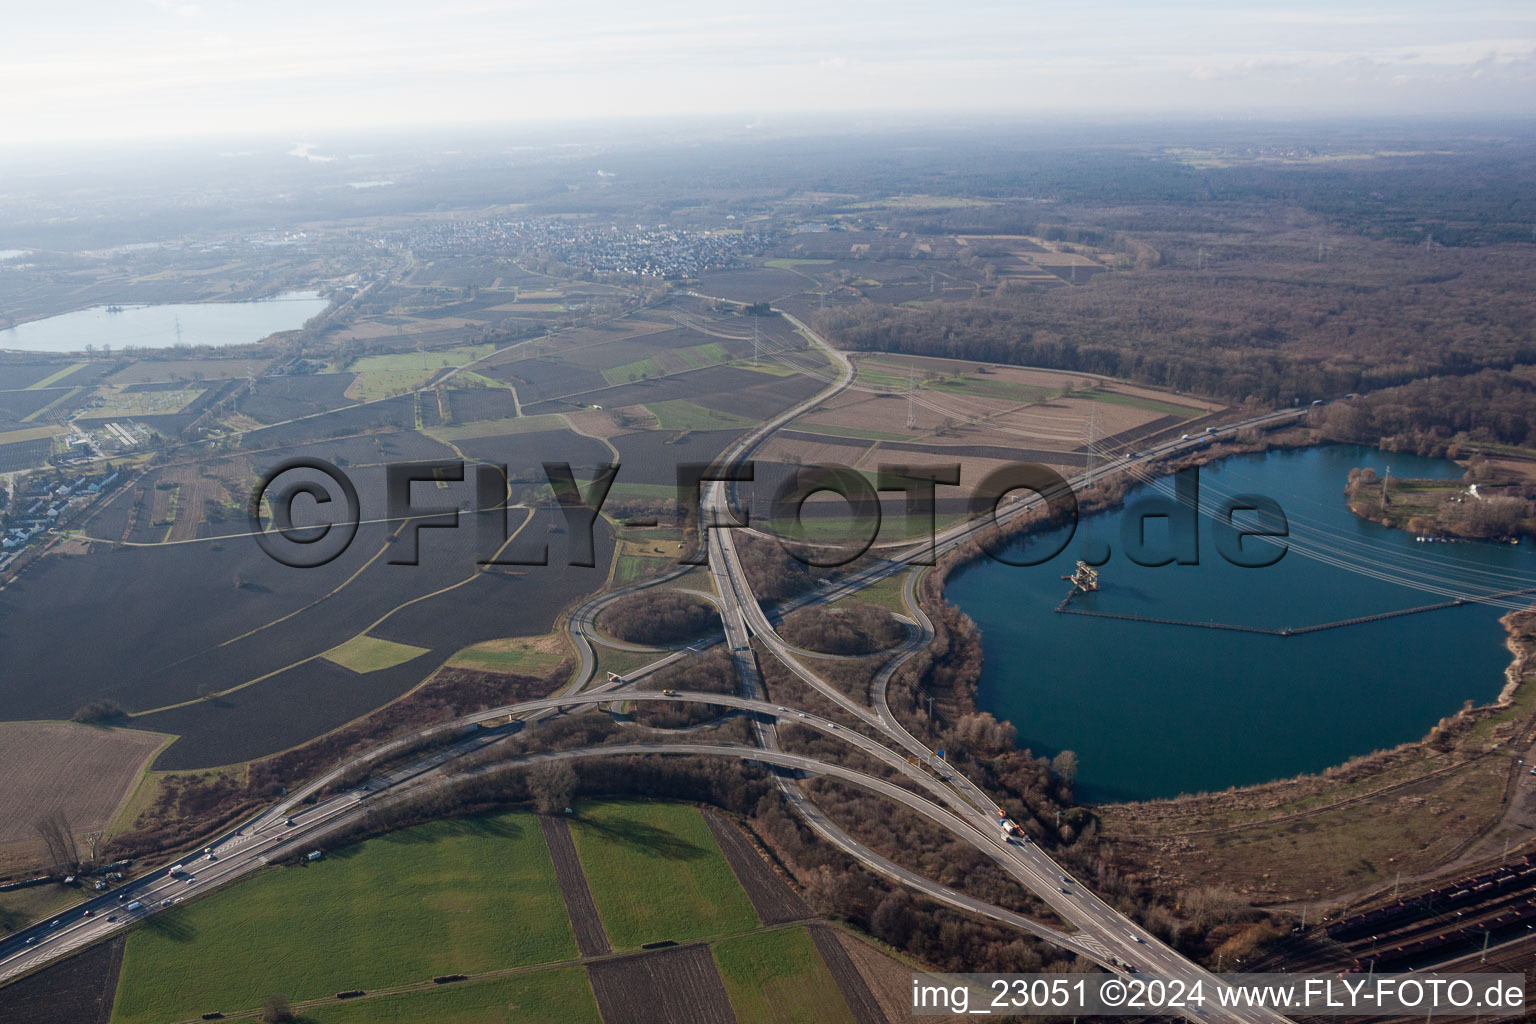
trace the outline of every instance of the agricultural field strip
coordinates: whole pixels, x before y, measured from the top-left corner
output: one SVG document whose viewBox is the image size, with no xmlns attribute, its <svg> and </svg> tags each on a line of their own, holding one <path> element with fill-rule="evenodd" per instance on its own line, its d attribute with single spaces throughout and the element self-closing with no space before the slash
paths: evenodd
<svg viewBox="0 0 1536 1024">
<path fill-rule="evenodd" d="M 695 806 L 665 803 L 589 802 L 571 823 L 572 838 L 594 902 L 614 947 L 637 950 L 649 942 L 703 938 L 708 935 L 752 928 L 760 921 Z"/>
<path fill-rule="evenodd" d="M 539 815 L 539 822 L 551 857 L 578 948 L 583 956 L 598 956 L 611 953 L 612 949 L 593 898 L 566 819 L 550 815 Z"/>
<path fill-rule="evenodd" d="M 858 1024 L 888 1024 L 886 1017 L 865 979 L 855 966 L 832 928 L 819 923 L 807 927 L 810 937 Z"/>
<path fill-rule="evenodd" d="M 620 957 L 589 965 L 588 974 L 604 1020 L 615 1024 L 736 1024 L 736 1018 L 708 946 L 691 945 Z"/>
<path fill-rule="evenodd" d="M 811 910 L 786 881 L 777 875 L 743 832 L 716 810 L 706 807 L 701 812 L 708 827 L 763 924 L 783 923 L 813 917 Z"/>
</svg>

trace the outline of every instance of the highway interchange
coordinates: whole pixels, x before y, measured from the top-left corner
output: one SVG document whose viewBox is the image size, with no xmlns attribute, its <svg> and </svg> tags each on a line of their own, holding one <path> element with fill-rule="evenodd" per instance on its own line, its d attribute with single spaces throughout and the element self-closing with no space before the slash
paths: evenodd
<svg viewBox="0 0 1536 1024">
<path fill-rule="evenodd" d="M 700 504 L 710 574 L 717 592 L 726 643 L 737 673 L 739 694 L 654 692 L 639 689 L 647 677 L 690 653 L 675 650 L 619 679 L 595 682 L 596 658 L 589 638 L 601 608 L 628 593 L 671 579 L 687 568 L 592 598 L 568 616 L 567 628 L 578 653 L 578 669 L 569 684 L 553 697 L 483 711 L 385 744 L 317 778 L 227 834 L 180 861 L 192 879 L 170 875 L 171 862 L 0 942 L 0 983 L 78 951 L 187 898 L 249 875 L 275 860 L 319 847 L 326 839 L 355 826 L 374 806 L 432 786 L 490 771 L 550 760 L 646 753 L 716 755 L 773 764 L 780 790 L 809 826 L 866 867 L 945 904 L 1028 932 L 1109 968 L 1198 977 L 1217 987 L 1216 978 L 1104 903 L 1032 842 L 1002 835 L 994 800 L 903 728 L 886 703 L 886 685 L 902 663 L 932 639 L 932 625 L 917 603 L 914 587 L 928 556 L 927 543 L 885 558 L 799 599 L 796 605 L 825 604 L 899 572 L 906 572 L 903 594 L 917 627 L 873 681 L 872 708 L 857 703 L 817 675 L 781 637 L 753 594 L 737 553 L 727 485 L 707 483 Z M 956 835 L 991 858 L 1073 930 L 1062 931 L 941 886 L 870 851 L 824 815 L 794 781 L 794 774 L 828 775 L 901 803 Z M 752 721 L 757 746 L 652 741 L 525 755 L 463 766 L 466 758 L 569 708 L 611 703 L 616 699 L 698 702 L 737 709 Z M 766 699 L 753 639 L 760 649 L 887 743 Z M 836 737 L 894 770 L 907 785 L 780 749 L 777 733 L 779 723 L 805 725 Z M 745 435 L 720 457 L 722 464 L 744 459 L 779 427 L 848 387 L 854 378 L 851 363 L 792 316 L 782 314 L 833 361 L 839 376 L 829 387 Z M 431 737 L 448 738 L 446 745 L 339 793 L 323 793 L 359 768 L 397 756 L 408 746 Z M 1204 442 L 1187 438 L 1156 445 L 1135 459 L 1092 468 L 1071 481 L 1077 488 Z M 995 525 L 984 517 L 937 534 L 933 550 L 940 556 Z M 1209 1008 L 1192 1019 L 1275 1022 L 1286 1019 L 1270 1010 Z M 1264 414 L 1221 428 L 1264 427 L 1297 418 L 1305 409 Z M 1038 507 L 1042 499 L 1034 497 L 998 509 L 1000 524 Z"/>
</svg>

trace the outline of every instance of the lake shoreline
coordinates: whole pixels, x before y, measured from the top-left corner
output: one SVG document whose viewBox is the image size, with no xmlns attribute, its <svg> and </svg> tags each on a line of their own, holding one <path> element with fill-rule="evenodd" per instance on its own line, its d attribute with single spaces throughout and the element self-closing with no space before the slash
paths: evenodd
<svg viewBox="0 0 1536 1024">
<path fill-rule="evenodd" d="M 1500 618 L 1511 660 L 1505 667 L 1503 688 L 1491 702 L 1467 705 L 1433 725 L 1423 737 L 1380 750 L 1364 753 L 1330 766 L 1291 777 L 1229 787 L 1220 793 L 1226 800 L 1250 805 L 1255 809 L 1282 804 L 1295 796 L 1296 782 L 1307 779 L 1309 789 L 1330 788 L 1340 777 L 1357 782 L 1362 773 L 1389 772 L 1422 755 L 1431 744 L 1465 733 L 1484 719 L 1506 712 L 1514 703 L 1530 669 L 1536 664 L 1536 636 L 1520 637 L 1521 623 L 1536 622 L 1536 612 L 1514 611 Z M 923 579 L 922 602 L 940 619 L 963 628 L 948 630 L 948 651 L 939 659 L 948 666 L 975 666 L 972 671 L 955 675 L 956 684 L 941 699 L 947 714 L 957 717 L 981 712 L 977 695 L 983 674 L 982 632 L 947 595 L 949 582 L 985 556 L 978 545 L 970 544 L 945 556 Z M 1332 443 L 1307 427 L 1295 427 L 1243 443 L 1223 443 L 1156 466 L 1154 471 L 1159 478 L 1233 456 L 1318 447 Z M 1084 517 L 1119 508 L 1133 485 L 1122 483 L 1091 489 L 1079 499 Z M 1211 794 L 1184 794 L 1172 797 L 1107 801 L 1088 805 L 1102 812 L 1176 805 Z M 1052 525 L 1037 513 L 1011 523 L 997 536 L 1009 541 Z"/>
<path fill-rule="evenodd" d="M 8 356 L 44 357 L 86 356 L 86 348 L 17 348 L 7 344 L 12 334 L 55 320 L 95 313 L 108 318 L 150 310 L 174 307 L 204 310 L 214 307 L 244 307 L 273 305 L 291 302 L 319 303 L 322 308 L 294 326 L 271 331 L 249 341 L 187 341 L 181 344 L 140 345 L 130 341 L 120 343 L 111 339 L 98 343 L 95 354 L 101 354 L 100 343 L 110 346 L 115 350 L 156 353 L 178 350 L 231 349 L 260 344 L 275 336 L 299 330 L 311 319 L 328 314 L 336 303 L 319 288 L 280 291 L 253 298 L 199 298 L 171 302 L 91 303 L 66 310 L 20 318 L 0 328 L 0 354 Z"/>
</svg>

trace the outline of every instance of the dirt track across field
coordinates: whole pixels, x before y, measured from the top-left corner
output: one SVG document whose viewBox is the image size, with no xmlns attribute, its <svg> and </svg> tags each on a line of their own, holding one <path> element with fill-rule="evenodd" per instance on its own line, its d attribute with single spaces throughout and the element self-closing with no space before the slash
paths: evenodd
<svg viewBox="0 0 1536 1024">
<path fill-rule="evenodd" d="M 706 807 L 703 811 L 705 821 L 763 924 L 770 925 L 806 919 L 814 916 L 802 899 L 773 869 L 750 840 L 734 823 L 714 809 Z"/>
<path fill-rule="evenodd" d="M 887 1016 L 840 941 L 836 930 L 824 924 L 812 924 L 808 928 L 815 946 L 833 977 L 858 1024 L 890 1024 Z"/>
<path fill-rule="evenodd" d="M 590 965 L 588 974 L 604 1020 L 608 1024 L 736 1024 L 736 1018 L 708 946 L 703 944 L 645 953 Z"/>
<path fill-rule="evenodd" d="M 604 955 L 612 951 L 593 899 L 574 845 L 567 820 L 554 815 L 540 815 L 539 820 L 555 869 L 580 953 L 584 956 Z"/>
</svg>

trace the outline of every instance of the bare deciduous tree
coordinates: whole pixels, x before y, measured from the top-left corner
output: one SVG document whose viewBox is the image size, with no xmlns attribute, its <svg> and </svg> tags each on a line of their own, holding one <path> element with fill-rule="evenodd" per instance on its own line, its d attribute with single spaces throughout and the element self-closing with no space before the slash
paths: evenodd
<svg viewBox="0 0 1536 1024">
<path fill-rule="evenodd" d="M 78 852 L 68 817 L 62 809 L 57 809 L 40 818 L 34 824 L 34 828 L 46 847 L 50 861 L 56 871 L 63 873 L 72 873 L 79 865 Z"/>
<path fill-rule="evenodd" d="M 577 779 L 573 768 L 563 760 L 536 765 L 528 774 L 528 787 L 538 810 L 543 813 L 555 813 L 568 805 L 574 795 Z"/>
<path fill-rule="evenodd" d="M 282 994 L 272 994 L 264 999 L 261 1020 L 267 1024 L 286 1024 L 295 1020 L 288 997 Z"/>
</svg>

